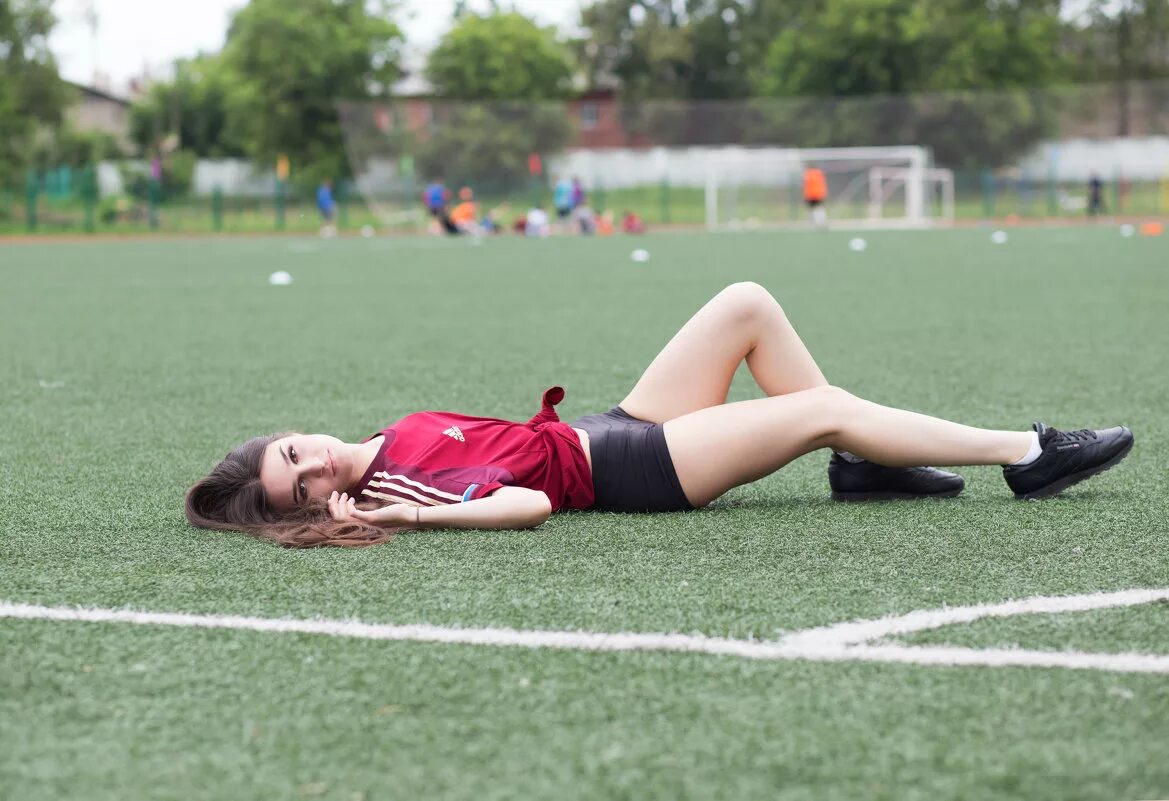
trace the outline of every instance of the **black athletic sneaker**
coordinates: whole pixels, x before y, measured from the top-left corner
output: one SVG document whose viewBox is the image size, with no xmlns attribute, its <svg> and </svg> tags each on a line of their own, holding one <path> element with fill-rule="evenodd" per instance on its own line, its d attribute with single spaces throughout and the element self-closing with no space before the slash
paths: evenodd
<svg viewBox="0 0 1169 801">
<path fill-rule="evenodd" d="M 1060 431 L 1037 421 L 1032 428 L 1038 433 L 1042 454 L 1028 465 L 1008 465 L 1003 467 L 1004 478 L 1017 499 L 1033 500 L 1054 496 L 1066 488 L 1108 469 L 1120 462 L 1132 448 L 1134 441 L 1133 433 L 1126 427 L 1121 426 L 1100 430 L 1083 429 L 1069 432 Z"/>
<path fill-rule="evenodd" d="M 828 473 L 833 499 L 839 501 L 860 501 L 929 498 L 945 498 L 957 496 L 964 489 L 964 479 L 959 475 L 930 467 L 891 468 L 866 461 L 851 463 L 836 453 L 832 453 L 828 468 Z"/>
</svg>

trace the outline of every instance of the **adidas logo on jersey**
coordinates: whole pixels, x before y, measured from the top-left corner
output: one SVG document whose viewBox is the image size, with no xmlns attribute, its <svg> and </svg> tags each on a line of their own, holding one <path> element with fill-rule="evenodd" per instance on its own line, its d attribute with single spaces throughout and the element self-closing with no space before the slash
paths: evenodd
<svg viewBox="0 0 1169 801">
<path fill-rule="evenodd" d="M 465 442 L 465 438 L 460 429 L 456 426 L 452 426 L 441 433 L 460 442 Z"/>
</svg>

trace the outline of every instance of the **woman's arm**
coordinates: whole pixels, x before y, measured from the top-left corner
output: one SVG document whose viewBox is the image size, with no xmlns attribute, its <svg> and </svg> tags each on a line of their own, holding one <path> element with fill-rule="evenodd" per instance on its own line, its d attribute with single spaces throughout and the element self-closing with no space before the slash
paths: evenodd
<svg viewBox="0 0 1169 801">
<path fill-rule="evenodd" d="M 413 529 L 442 528 L 481 529 L 519 529 L 535 527 L 546 521 L 553 511 L 546 493 L 525 488 L 508 486 L 500 488 L 486 497 L 462 503 L 437 506 L 415 506 L 404 504 L 394 504 L 367 511 L 357 508 L 353 499 L 344 494 L 334 493 L 329 500 L 329 510 L 335 520 L 353 519 L 376 526 Z"/>
<path fill-rule="evenodd" d="M 410 524 L 414 528 L 522 529 L 538 526 L 547 520 L 552 512 L 551 504 L 545 492 L 525 488 L 508 486 L 498 489 L 486 497 L 457 504 L 416 507 L 417 525 Z"/>
</svg>

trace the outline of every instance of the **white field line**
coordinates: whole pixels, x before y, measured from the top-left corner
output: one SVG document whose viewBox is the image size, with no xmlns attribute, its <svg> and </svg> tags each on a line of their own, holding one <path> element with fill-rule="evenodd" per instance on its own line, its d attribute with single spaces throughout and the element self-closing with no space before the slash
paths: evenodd
<svg viewBox="0 0 1169 801">
<path fill-rule="evenodd" d="M 1169 600 L 1169 588 L 1153 588 L 1070 596 L 1039 596 L 1024 600 L 1001 603 L 916 611 L 905 615 L 864 621 L 848 622 L 793 633 L 782 640 L 785 644 L 851 645 L 872 641 L 884 637 L 907 634 L 990 617 L 1009 617 L 1026 614 L 1052 614 L 1081 612 L 1105 608 L 1129 606 Z"/>
<path fill-rule="evenodd" d="M 1169 656 L 1134 653 L 1098 654 L 1093 653 L 862 644 L 872 639 L 988 617 L 1018 614 L 1072 612 L 1169 600 L 1168 588 L 1054 598 L 1042 597 L 1024 601 L 910 613 L 901 617 L 849 623 L 798 632 L 775 642 L 718 638 L 701 635 L 450 628 L 426 625 L 387 625 L 335 620 L 303 620 L 145 612 L 0 603 L 0 618 L 153 625 L 285 633 L 299 633 L 376 640 L 614 652 L 643 651 L 686 652 L 765 660 L 852 661 L 949 666 L 1038 667 L 1169 674 Z"/>
</svg>

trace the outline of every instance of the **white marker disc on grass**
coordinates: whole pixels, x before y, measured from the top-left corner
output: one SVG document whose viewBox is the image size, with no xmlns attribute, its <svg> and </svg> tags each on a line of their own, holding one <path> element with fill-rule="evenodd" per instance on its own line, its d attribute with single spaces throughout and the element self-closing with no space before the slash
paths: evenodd
<svg viewBox="0 0 1169 801">
<path fill-rule="evenodd" d="M 643 263 L 649 261 L 650 255 L 647 250 L 638 248 L 634 250 L 631 255 L 631 259 L 636 262 Z"/>
<path fill-rule="evenodd" d="M 1008 234 L 1002 230 L 996 230 L 991 235 L 991 241 L 995 244 L 999 245 L 1004 244 L 1008 241 Z"/>
<path fill-rule="evenodd" d="M 269 284 L 275 286 L 285 286 L 291 284 L 293 280 L 291 275 L 286 271 L 281 270 L 272 273 L 269 277 Z"/>
<path fill-rule="evenodd" d="M 850 250 L 857 252 L 863 252 L 867 247 L 867 243 L 865 239 L 857 237 L 850 240 L 849 245 Z"/>
</svg>

